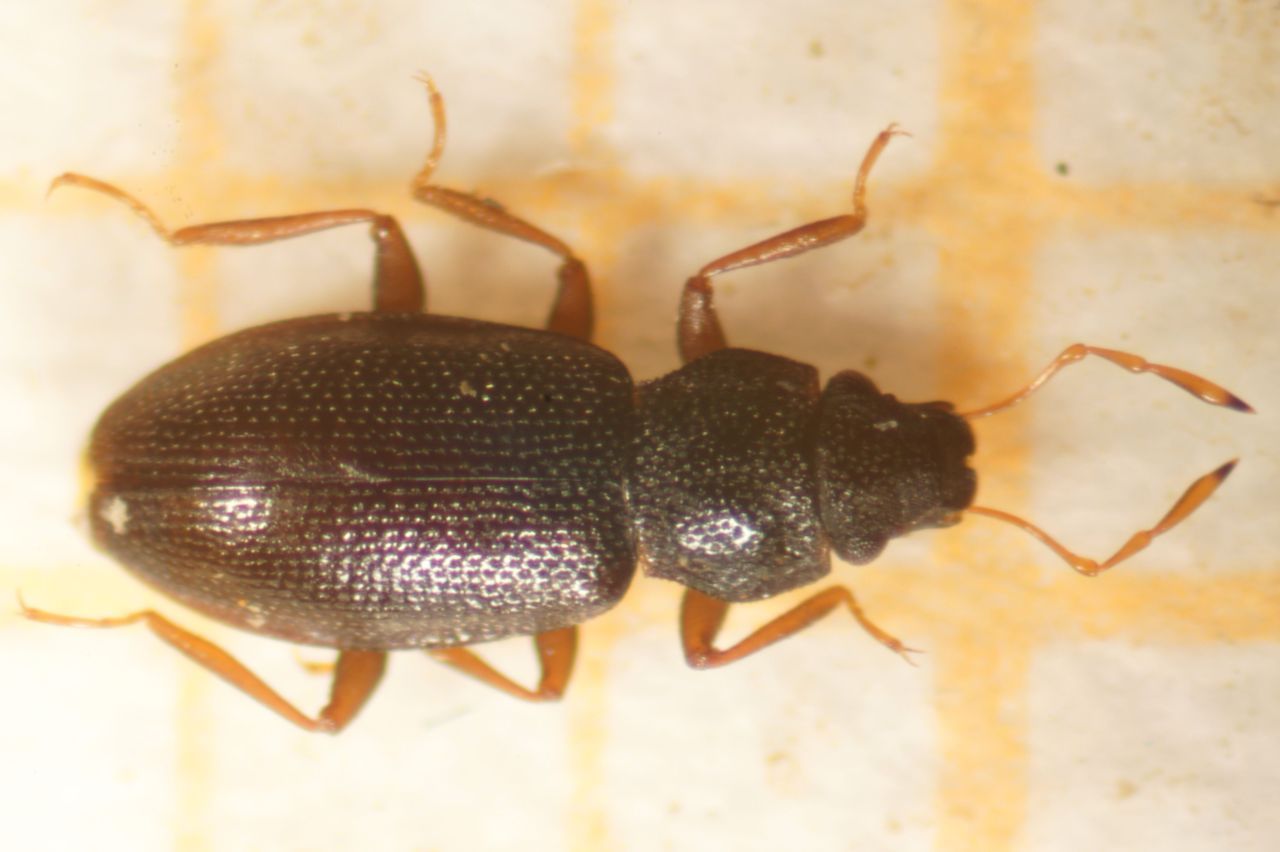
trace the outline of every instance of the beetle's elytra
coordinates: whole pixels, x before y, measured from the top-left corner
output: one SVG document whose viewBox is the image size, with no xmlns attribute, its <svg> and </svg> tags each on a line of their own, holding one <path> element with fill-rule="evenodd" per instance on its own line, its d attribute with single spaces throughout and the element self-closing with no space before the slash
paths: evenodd
<svg viewBox="0 0 1280 852">
<path fill-rule="evenodd" d="M 972 506 L 977 479 L 966 463 L 975 446 L 968 421 L 1017 403 L 1063 366 L 1094 354 L 1135 372 L 1151 372 L 1214 404 L 1248 412 L 1244 401 L 1205 379 L 1122 352 L 1075 344 L 1021 391 L 989 407 L 957 414 L 948 403 L 903 404 L 851 370 L 820 384 L 815 368 L 776 355 L 727 347 L 712 300 L 712 277 L 738 268 L 780 259 L 853 236 L 863 228 L 868 174 L 896 131 L 892 126 L 875 138 L 856 175 L 852 212 L 799 227 L 710 262 L 686 282 L 676 325 L 682 369 L 637 387 L 618 358 L 591 344 L 592 300 L 587 269 L 565 244 L 490 202 L 430 182 L 445 142 L 444 102 L 426 79 L 436 130 L 433 148 L 411 187 L 415 198 L 488 229 L 538 244 L 561 257 L 559 290 L 545 331 L 424 314 L 425 291 L 416 261 L 394 218 L 358 208 L 168 229 L 140 202 L 109 184 L 71 173 L 54 181 L 94 189 L 127 204 L 171 244 L 251 245 L 353 223 L 370 224 L 377 255 L 372 312 L 298 318 L 234 333 L 193 351 L 144 378 L 106 410 L 92 433 L 88 455 L 95 479 L 88 509 L 94 541 L 142 579 L 190 607 L 246 630 L 339 650 L 330 703 L 315 717 L 304 715 L 225 652 L 149 610 L 113 618 L 73 618 L 22 606 L 28 617 L 57 624 L 104 627 L 144 622 L 160 637 L 304 729 L 335 732 L 350 722 L 377 685 L 389 650 L 414 647 L 520 698 L 558 699 L 571 675 L 578 625 L 616 604 L 642 559 L 648 573 L 686 586 L 679 629 L 686 659 L 698 668 L 730 663 L 794 633 L 843 604 L 874 638 L 902 654 L 905 646 L 866 618 L 845 586 L 820 592 L 725 650 L 714 644 L 729 604 L 762 599 L 815 582 L 829 572 L 830 551 L 855 564 L 872 560 L 893 536 L 957 522 L 966 511 L 1010 521 L 1038 537 L 1083 574 L 1098 574 L 1140 549 L 1198 507 L 1230 473 L 1233 461 L 1197 480 L 1155 528 L 1137 533 L 1102 564 L 1074 554 L 1032 524 L 998 510 Z M 516 635 L 535 636 L 542 678 L 530 691 L 484 664 L 466 645 Z"/>
</svg>

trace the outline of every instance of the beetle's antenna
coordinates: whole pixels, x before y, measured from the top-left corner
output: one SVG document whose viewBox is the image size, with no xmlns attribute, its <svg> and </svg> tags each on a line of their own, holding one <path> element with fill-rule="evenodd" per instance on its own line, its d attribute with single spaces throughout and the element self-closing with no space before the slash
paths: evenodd
<svg viewBox="0 0 1280 852">
<path fill-rule="evenodd" d="M 1080 555 L 1068 549 L 1039 527 L 1019 517 L 1000 510 L 971 505 L 966 511 L 991 517 L 1014 525 L 1033 535 L 1081 574 L 1092 577 L 1103 572 L 1147 547 L 1155 537 L 1168 531 L 1187 517 L 1212 495 L 1237 465 L 1237 459 L 1228 462 L 1193 482 L 1160 521 L 1152 528 L 1134 533 L 1122 547 L 1103 563 Z"/>
<path fill-rule="evenodd" d="M 1133 373 L 1151 373 L 1172 383 L 1205 402 L 1245 413 L 1254 413 L 1254 409 L 1239 397 L 1207 379 L 1175 367 L 1152 363 L 1134 354 L 1076 343 L 1064 350 L 1035 378 L 1023 388 L 1012 395 L 992 405 L 957 414 L 966 419 L 975 419 L 987 416 L 1017 404 L 1039 388 L 1061 369 L 1082 360 L 1090 355 L 1101 357 Z"/>
</svg>

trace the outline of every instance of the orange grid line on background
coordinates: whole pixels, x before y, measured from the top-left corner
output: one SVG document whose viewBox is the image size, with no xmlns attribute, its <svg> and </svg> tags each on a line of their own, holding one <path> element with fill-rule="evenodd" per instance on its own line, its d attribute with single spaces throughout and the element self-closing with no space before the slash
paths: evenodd
<svg viewBox="0 0 1280 852">
<path fill-rule="evenodd" d="M 940 120 L 936 160 L 920 177 L 881 189 L 876 213 L 925 228 L 940 246 L 940 299 L 965 322 L 950 324 L 942 342 L 941 384 L 965 400 L 980 400 L 992 378 L 1016 388 L 1035 364 L 993 365 L 979 376 L 957 366 L 982 359 L 976 345 L 1028 352 L 1027 297 L 1032 291 L 1034 251 L 1048 229 L 1081 217 L 1111 225 L 1223 224 L 1271 233 L 1280 229 L 1264 204 L 1240 204 L 1250 191 L 1156 183 L 1071 186 L 1044 173 L 1035 150 L 1034 5 L 1004 0 L 947 0 L 942 5 Z M 937 846 L 945 850 L 1013 848 L 1027 819 L 1027 682 L 1042 622 L 1071 623 L 1090 636 L 1120 637 L 1158 632 L 1184 644 L 1280 639 L 1280 625 L 1274 619 L 1280 576 L 1263 568 L 1207 579 L 1151 573 L 1108 576 L 1107 594 L 1069 574 L 1039 585 L 1033 543 L 1009 537 L 1011 552 L 984 553 L 968 544 L 967 525 L 938 540 L 948 561 L 962 561 L 1006 588 L 998 610 L 969 595 L 972 580 L 935 574 L 864 578 L 858 588 L 888 600 L 897 583 L 928 584 L 931 601 L 966 601 L 940 642 L 936 623 L 912 623 L 912 635 L 932 638 L 936 673 L 934 700 L 940 734 Z M 222 42 L 218 23 L 198 2 L 188 5 L 178 106 L 182 130 L 169 173 L 141 180 L 110 176 L 148 198 L 148 187 L 181 182 L 192 209 L 215 210 L 232 199 L 262 196 L 267 184 L 219 172 L 216 182 L 186 179 L 217 164 L 221 137 L 203 70 L 217 58 Z M 612 623 L 594 631 L 574 677 L 572 764 L 576 773 L 573 806 L 565 816 L 572 848 L 586 852 L 610 848 L 608 809 L 599 799 L 605 747 L 606 659 L 617 637 Z M 731 187 L 692 182 L 656 185 L 635 183 L 622 169 L 606 167 L 591 176 L 598 185 L 579 214 L 580 251 L 602 270 L 598 298 L 607 305 L 611 265 L 621 237 L 660 209 L 702 204 L 709 210 Z M 613 0 L 578 0 L 572 49 L 570 142 L 576 154 L 600 144 L 595 134 L 611 118 L 616 82 L 608 51 L 614 20 Z M 181 683 L 176 782 L 180 789 L 176 849 L 204 848 L 210 757 L 200 721 L 208 675 L 192 666 Z M 192 248 L 181 251 L 183 339 L 192 344 L 220 333 L 213 299 L 219 287 L 211 249 Z M 998 503 L 1014 507 L 1026 502 L 1028 420 L 1016 410 L 982 431 L 1003 449 L 989 461 L 1002 484 Z M 496 197 L 520 198 L 534 220 L 547 210 L 550 177 L 499 183 L 488 188 Z M 271 181 L 269 187 L 273 209 L 292 210 L 318 206 L 324 185 Z M 400 181 L 369 185 L 369 205 L 409 219 L 430 215 L 408 207 Z M 30 204 L 23 189 L 0 188 L 0 204 Z M 964 202 L 980 193 L 990 211 L 975 217 Z M 985 627 L 998 616 L 1009 626 L 997 642 Z M 1006 282 L 998 305 L 986 302 L 992 280 Z M 969 33 L 982 31 L 982 49 L 974 49 Z M 17 586 L 24 572 L 4 569 Z M 1199 614 L 1170 620 L 1168 612 Z"/>
</svg>

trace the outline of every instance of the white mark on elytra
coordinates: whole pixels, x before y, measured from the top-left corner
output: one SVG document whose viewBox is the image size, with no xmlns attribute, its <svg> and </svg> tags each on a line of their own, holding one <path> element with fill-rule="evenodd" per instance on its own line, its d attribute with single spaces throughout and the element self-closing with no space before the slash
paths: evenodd
<svg viewBox="0 0 1280 852">
<path fill-rule="evenodd" d="M 262 607 L 243 599 L 236 601 L 240 607 L 246 611 L 245 622 L 249 627 L 255 629 L 260 628 L 265 625 L 267 620 L 263 612 Z"/>
<path fill-rule="evenodd" d="M 115 535 L 122 535 L 126 530 L 130 519 L 128 506 L 124 499 L 117 495 L 99 509 L 99 517 L 110 526 Z"/>
<path fill-rule="evenodd" d="M 478 392 L 468 381 L 464 380 L 459 383 L 459 391 L 462 395 L 472 397 L 478 397 Z"/>
<path fill-rule="evenodd" d="M 387 476 L 367 471 L 357 467 L 349 462 L 340 462 L 339 467 L 345 474 L 354 479 L 370 482 L 378 482 L 388 480 Z"/>
<path fill-rule="evenodd" d="M 899 426 L 898 421 L 890 419 L 873 424 L 873 427 L 879 431 L 887 431 L 895 429 Z"/>
</svg>

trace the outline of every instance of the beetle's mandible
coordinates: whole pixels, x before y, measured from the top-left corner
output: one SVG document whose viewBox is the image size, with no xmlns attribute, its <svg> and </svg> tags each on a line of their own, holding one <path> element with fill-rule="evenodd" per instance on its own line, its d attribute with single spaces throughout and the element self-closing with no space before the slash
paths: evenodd
<svg viewBox="0 0 1280 852">
<path fill-rule="evenodd" d="M 443 100 L 424 76 L 436 129 L 432 149 L 411 186 L 413 197 L 481 227 L 542 246 L 560 258 L 559 287 L 545 331 L 426 314 L 423 278 L 396 219 L 368 209 L 347 209 L 168 229 L 145 205 L 111 184 L 68 172 L 53 183 L 91 188 L 126 204 L 174 246 L 258 244 L 358 222 L 370 226 L 376 250 L 372 311 L 292 319 L 239 332 L 204 345 L 147 376 L 106 409 L 93 431 L 87 455 L 94 476 L 88 511 L 94 541 L 144 581 L 194 609 L 245 630 L 339 651 L 328 705 L 315 718 L 302 713 L 226 652 L 150 610 L 111 618 L 76 618 L 21 605 L 27 617 L 56 624 L 97 627 L 144 623 L 159 637 L 305 730 L 336 732 L 349 723 L 375 689 L 391 649 L 417 649 L 515 696 L 533 700 L 558 699 L 570 681 L 579 624 L 611 608 L 627 590 L 636 566 L 685 586 L 679 630 L 686 660 L 708 668 L 740 660 L 843 606 L 875 639 L 904 656 L 910 649 L 870 621 L 844 585 L 821 591 L 726 649 L 715 643 L 730 604 L 758 600 L 816 582 L 829 572 L 830 552 L 856 564 L 873 560 L 891 537 L 957 522 L 965 512 L 1007 520 L 1037 537 L 1083 574 L 1096 575 L 1128 557 L 1198 508 L 1232 471 L 1231 461 L 1193 483 L 1155 527 L 1137 533 L 1102 563 L 1076 555 L 1024 519 L 972 504 L 977 479 L 966 463 L 975 446 L 968 421 L 1016 404 L 1063 367 L 1090 355 L 1161 377 L 1212 404 L 1249 412 L 1243 400 L 1203 378 L 1114 350 L 1073 344 L 1021 391 L 988 407 L 957 413 L 948 402 L 902 403 L 856 372 L 841 372 L 821 386 L 815 368 L 776 355 L 728 347 L 714 308 L 712 278 L 733 270 L 789 257 L 854 236 L 866 223 L 865 186 L 875 162 L 897 131 L 892 125 L 876 137 L 857 171 L 850 212 L 796 228 L 711 261 L 686 281 L 679 307 L 676 335 L 683 368 L 637 387 L 618 358 L 591 344 L 592 298 L 587 268 L 563 242 L 491 202 L 431 182 L 446 139 Z M 467 646 L 514 635 L 534 637 L 542 673 L 532 690 L 517 684 L 476 656 Z"/>
</svg>

